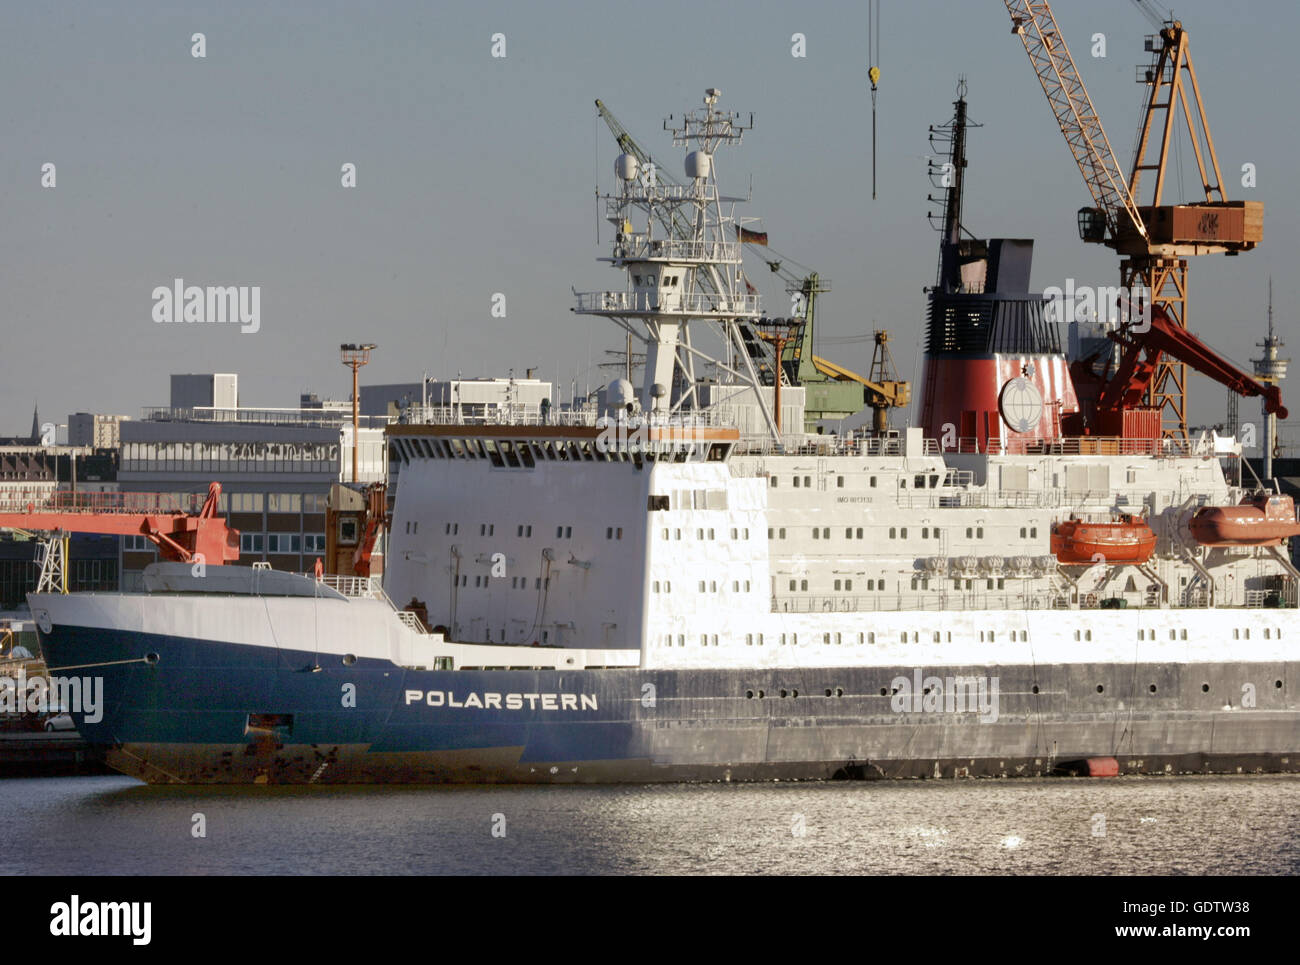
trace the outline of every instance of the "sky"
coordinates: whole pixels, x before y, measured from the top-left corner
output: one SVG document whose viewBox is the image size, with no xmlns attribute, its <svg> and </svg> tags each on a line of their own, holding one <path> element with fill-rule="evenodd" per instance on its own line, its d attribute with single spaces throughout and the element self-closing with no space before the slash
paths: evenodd
<svg viewBox="0 0 1300 965">
<path fill-rule="evenodd" d="M 351 377 L 338 361 L 339 342 L 378 343 L 362 384 L 539 370 L 541 377 L 583 389 L 610 377 L 594 365 L 622 341 L 610 322 L 571 314 L 572 292 L 623 286 L 597 258 L 608 254 L 609 230 L 597 247 L 593 189 L 611 190 L 615 144 L 592 105 L 599 97 L 663 166 L 681 165 L 662 118 L 699 106 L 705 87 L 721 88 L 720 107 L 754 114 L 755 128 L 717 158 L 722 189 L 754 198 L 737 213 L 760 217 L 774 247 L 832 281 L 819 309 L 821 334 L 838 339 L 888 328 L 902 377 L 917 380 L 926 286 L 934 281 L 938 238 L 926 219 L 928 127 L 950 118 L 958 77 L 966 77 L 971 120 L 965 223 L 976 235 L 1036 238 L 1032 287 L 1119 284 L 1115 253 L 1078 241 L 1074 214 L 1089 198 L 1003 5 L 995 0 L 881 0 L 876 200 L 872 199 L 866 3 L 816 2 L 494 3 L 3 2 L 0 15 L 0 311 L 3 317 L 0 435 L 27 433 L 34 403 L 46 422 L 83 410 L 139 416 L 141 407 L 166 404 L 170 372 L 238 372 L 243 405 L 294 406 L 301 391 L 345 399 Z M 1240 257 L 1193 260 L 1189 327 L 1237 363 L 1247 365 L 1265 328 L 1267 279 L 1274 278 L 1275 322 L 1284 340 L 1295 341 L 1298 128 L 1288 118 L 1299 7 L 1282 1 L 1190 0 L 1175 7 L 1186 28 L 1230 200 L 1265 201 L 1265 243 Z M 1140 116 L 1142 37 L 1153 30 L 1131 0 L 1058 0 L 1053 9 L 1121 163 L 1127 169 Z M 180 278 L 188 285 L 260 286 L 260 328 L 156 323 L 153 290 Z M 1190 421 L 1221 421 L 1226 391 L 1200 378 L 1191 388 Z M 872 350 L 869 341 L 827 345 L 822 354 L 864 372 Z M 757 261 L 746 265 L 776 315 L 789 305 L 780 285 Z M 1189 151 L 1183 151 L 1183 199 L 1196 196 Z M 1255 164 L 1257 186 L 1241 187 L 1242 164 Z M 342 165 L 355 164 L 356 187 L 343 187 Z M 492 57 L 493 34 L 505 35 L 505 57 Z M 493 317 L 494 294 L 506 295 L 506 317 Z M 804 35 L 806 57 L 792 57 L 793 34 Z M 1092 57 L 1096 33 L 1105 34 L 1106 57 Z M 205 57 L 194 57 L 194 34 L 203 33 Z"/>
</svg>

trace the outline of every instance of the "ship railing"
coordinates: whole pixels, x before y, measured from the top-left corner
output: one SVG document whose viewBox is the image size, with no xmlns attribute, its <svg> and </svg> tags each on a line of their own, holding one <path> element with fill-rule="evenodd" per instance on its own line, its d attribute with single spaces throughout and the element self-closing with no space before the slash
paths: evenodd
<svg viewBox="0 0 1300 965">
<path fill-rule="evenodd" d="M 397 610 L 397 618 L 407 627 L 417 633 L 424 635 L 428 635 L 429 631 L 420 619 L 414 612 L 407 610 Z"/>
<path fill-rule="evenodd" d="M 319 578 L 319 582 L 335 590 L 344 596 L 349 598 L 382 600 L 390 603 L 378 577 L 367 577 L 328 575 Z"/>
<path fill-rule="evenodd" d="M 724 318 L 759 315 L 760 299 L 758 295 L 742 294 L 731 295 L 709 292 L 693 292 L 689 293 L 634 291 L 617 291 L 577 292 L 575 312 L 646 314 L 670 314 L 697 317 L 715 317 Z"/>
<path fill-rule="evenodd" d="M 1049 596 L 1021 593 L 992 594 L 954 591 L 950 593 L 911 596 L 893 595 L 845 595 L 841 596 L 791 595 L 776 595 L 771 597 L 771 613 L 890 612 L 914 611 L 1017 610 L 1036 610 L 1052 608 L 1052 600 Z"/>
<path fill-rule="evenodd" d="M 576 409 L 561 409 L 530 404 L 477 404 L 463 403 L 452 405 L 410 405 L 403 410 L 403 422 L 409 424 L 434 425 L 506 425 L 529 426 L 579 426 L 594 427 L 600 415 L 595 407 Z"/>
<path fill-rule="evenodd" d="M 1212 445 L 1206 441 L 1190 439 L 1087 436 L 1062 438 L 1051 441 L 987 439 L 982 443 L 977 437 L 960 437 L 950 440 L 935 439 L 931 438 L 924 440 L 924 453 L 931 455 L 941 455 L 947 453 L 974 454 L 999 456 L 1012 455 L 1143 455 L 1169 457 L 1203 456 L 1214 452 Z"/>
<path fill-rule="evenodd" d="M 559 409 L 528 404 L 481 406 L 461 404 L 452 406 L 409 406 L 403 410 L 403 422 L 409 424 L 436 425 L 549 426 L 572 426 L 619 429 L 624 427 L 628 433 L 640 430 L 686 430 L 697 428 L 736 427 L 738 411 L 734 406 L 721 405 L 702 408 L 683 409 L 669 416 L 623 415 L 611 416 L 601 415 L 595 407 L 576 409 Z"/>
<path fill-rule="evenodd" d="M 775 444 L 769 435 L 753 435 L 744 437 L 733 451 L 738 454 L 749 455 L 775 455 L 848 456 L 867 455 L 871 456 L 890 455 L 902 456 L 904 452 L 904 441 L 897 438 L 845 438 L 825 436 L 802 442 Z"/>
<path fill-rule="evenodd" d="M 193 422 L 290 425 L 316 427 L 339 427 L 351 423 L 351 408 L 248 408 L 151 406 L 142 408 L 143 420 L 153 422 Z M 390 421 L 387 416 L 360 415 L 358 420 L 361 428 L 382 428 Z"/>
<path fill-rule="evenodd" d="M 624 241 L 615 243 L 613 251 L 616 259 L 638 260 L 649 259 L 664 259 L 674 261 L 693 261 L 731 263 L 741 263 L 741 253 L 739 244 L 735 242 L 668 239 L 648 239 L 643 235 L 626 236 Z"/>
<path fill-rule="evenodd" d="M 1245 606 L 1248 608 L 1264 608 L 1266 600 L 1270 592 L 1263 590 L 1245 590 Z"/>
</svg>

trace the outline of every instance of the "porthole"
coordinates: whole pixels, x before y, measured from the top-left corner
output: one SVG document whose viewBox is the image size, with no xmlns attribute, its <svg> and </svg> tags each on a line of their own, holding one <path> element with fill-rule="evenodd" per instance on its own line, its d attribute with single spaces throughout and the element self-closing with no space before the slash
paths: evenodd
<svg viewBox="0 0 1300 965">
<path fill-rule="evenodd" d="M 889 695 L 887 689 L 882 687 L 879 692 L 880 696 L 884 697 Z"/>
<path fill-rule="evenodd" d="M 835 697 L 843 697 L 843 692 L 842 688 L 835 688 Z"/>
<path fill-rule="evenodd" d="M 147 665 L 152 666 L 156 665 L 159 662 L 160 658 L 159 654 L 155 652 L 149 652 L 144 657 L 144 661 Z"/>
<path fill-rule="evenodd" d="M 1275 689 L 1282 689 L 1283 685 L 1283 681 L 1279 679 L 1275 681 Z"/>
<path fill-rule="evenodd" d="M 1203 683 L 1201 689 L 1202 693 L 1209 693 L 1210 689 L 1210 685 L 1207 683 Z"/>
<path fill-rule="evenodd" d="M 782 688 L 779 692 L 780 697 L 784 699 L 788 696 L 788 691 Z"/>
<path fill-rule="evenodd" d="M 828 688 L 824 691 L 824 695 L 828 698 L 832 696 L 832 690 Z"/>
<path fill-rule="evenodd" d="M 342 663 L 346 666 L 351 666 L 355 664 L 357 659 L 355 655 L 351 654 L 345 654 L 342 659 Z"/>
<path fill-rule="evenodd" d="M 752 690 L 747 690 L 745 695 L 747 699 L 753 699 L 755 695 Z"/>
<path fill-rule="evenodd" d="M 797 689 L 793 689 L 795 690 L 792 690 L 792 698 L 796 698 L 800 695 Z"/>
<path fill-rule="evenodd" d="M 1104 693 L 1104 686 L 1099 683 L 1096 687 L 1096 694 L 1100 694 Z"/>
<path fill-rule="evenodd" d="M 1032 686 L 1032 693 L 1035 695 L 1039 694 L 1039 688 L 1036 684 Z"/>
<path fill-rule="evenodd" d="M 1157 692 L 1157 687 L 1154 683 L 1149 685 L 1149 693 L 1154 694 Z"/>
<path fill-rule="evenodd" d="M 758 700 L 759 699 L 763 699 L 765 696 L 765 691 L 761 690 L 760 689 L 757 693 Z"/>
</svg>

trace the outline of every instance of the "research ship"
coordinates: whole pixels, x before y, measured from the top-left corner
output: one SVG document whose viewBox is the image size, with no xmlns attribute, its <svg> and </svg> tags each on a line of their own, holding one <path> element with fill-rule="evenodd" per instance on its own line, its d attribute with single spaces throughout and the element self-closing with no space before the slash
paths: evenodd
<svg viewBox="0 0 1300 965">
<path fill-rule="evenodd" d="M 1152 355 L 1164 352 L 1282 412 L 1279 392 L 1234 369 L 1161 312 L 1117 335 L 1110 360 L 1067 360 L 1048 298 L 1029 291 L 1030 241 L 963 238 L 950 188 L 938 280 L 930 294 L 918 424 L 891 431 L 886 417 L 854 431 L 810 432 L 805 388 L 791 382 L 781 342 L 760 339 L 798 322 L 766 316 L 742 269 L 742 245 L 759 237 L 720 188 L 718 169 L 749 126 L 709 89 L 701 106 L 668 122 L 685 155 L 684 182 L 656 176 L 630 151 L 616 158 L 614 190 L 603 198 L 620 286 L 576 294 L 575 311 L 607 319 L 645 348 L 642 384 L 617 377 L 593 399 L 566 404 L 416 405 L 388 428 L 389 496 L 373 505 L 366 531 L 386 528 L 384 576 L 286 573 L 237 565 L 238 544 L 213 510 L 170 530 L 171 558 L 148 569 L 146 593 L 33 593 L 29 602 L 51 673 L 103 677 L 105 702 L 98 720 L 74 714 L 80 732 L 114 768 L 150 783 L 591 782 L 739 781 L 1300 771 L 1300 619 L 1287 539 L 1300 528 L 1263 482 L 1242 478 L 1242 446 L 1231 437 L 1162 438 L 1159 411 L 1141 401 Z M 1244 522 L 1258 506 L 1267 539 Z"/>
</svg>

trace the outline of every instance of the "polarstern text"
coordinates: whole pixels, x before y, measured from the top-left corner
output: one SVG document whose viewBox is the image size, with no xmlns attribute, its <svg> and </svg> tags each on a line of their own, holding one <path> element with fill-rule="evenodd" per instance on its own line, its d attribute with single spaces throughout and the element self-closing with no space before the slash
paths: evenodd
<svg viewBox="0 0 1300 965">
<path fill-rule="evenodd" d="M 596 695 L 564 693 L 482 693 L 469 692 L 460 700 L 453 691 L 437 691 L 405 690 L 405 701 L 406 705 L 423 704 L 432 707 L 520 710 L 524 709 L 526 703 L 528 710 L 598 710 Z"/>
</svg>

